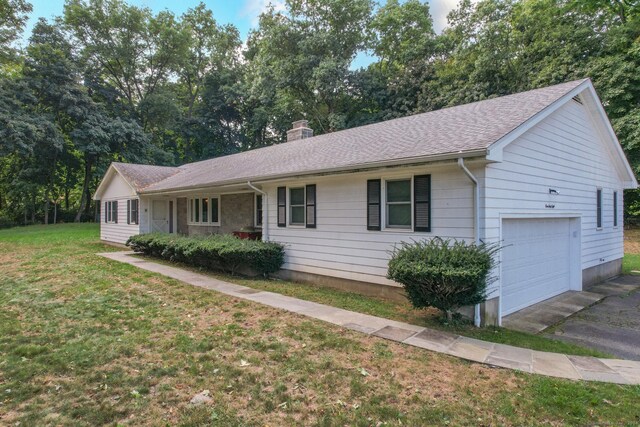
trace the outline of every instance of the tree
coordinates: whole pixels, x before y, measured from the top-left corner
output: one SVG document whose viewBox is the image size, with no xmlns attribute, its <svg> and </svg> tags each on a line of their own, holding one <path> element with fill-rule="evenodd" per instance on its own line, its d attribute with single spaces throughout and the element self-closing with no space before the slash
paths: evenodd
<svg viewBox="0 0 640 427">
<path fill-rule="evenodd" d="M 15 49 L 11 46 L 20 36 L 24 28 L 28 15 L 32 10 L 32 5 L 24 0 L 0 0 L 0 65 L 4 63 L 15 56 Z"/>
<path fill-rule="evenodd" d="M 268 143 L 282 140 L 293 119 L 306 116 L 318 134 L 344 128 L 346 124 L 344 111 L 349 107 L 349 68 L 357 53 L 366 47 L 367 39 L 366 29 L 370 21 L 373 5 L 370 0 L 338 0 L 327 2 L 319 0 L 303 1 L 287 0 L 287 13 L 279 13 L 272 7 L 261 15 L 258 28 L 250 34 L 246 56 L 248 62 L 249 102 L 265 108 L 270 112 L 259 113 L 252 118 L 251 124 L 254 134 L 263 134 L 266 140 L 259 143 Z"/>
</svg>

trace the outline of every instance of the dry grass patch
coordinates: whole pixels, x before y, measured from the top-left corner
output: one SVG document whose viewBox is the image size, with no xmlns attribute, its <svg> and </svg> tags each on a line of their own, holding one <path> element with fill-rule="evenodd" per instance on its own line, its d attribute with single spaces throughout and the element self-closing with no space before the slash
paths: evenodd
<svg viewBox="0 0 640 427">
<path fill-rule="evenodd" d="M 640 254 L 640 229 L 635 228 L 631 229 L 624 229 L 624 250 L 625 254 Z"/>
</svg>

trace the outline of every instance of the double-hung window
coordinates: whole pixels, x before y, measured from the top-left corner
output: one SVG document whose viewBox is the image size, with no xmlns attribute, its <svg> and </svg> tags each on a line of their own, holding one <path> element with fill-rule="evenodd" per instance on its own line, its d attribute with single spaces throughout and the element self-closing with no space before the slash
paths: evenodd
<svg viewBox="0 0 640 427">
<path fill-rule="evenodd" d="M 118 221 L 118 201 L 108 201 L 106 202 L 105 203 L 105 222 L 108 223 L 117 223 Z"/>
<path fill-rule="evenodd" d="M 304 215 L 305 211 L 305 190 L 303 186 L 299 188 L 290 188 L 289 191 L 290 200 L 289 209 L 289 225 L 305 225 L 305 219 Z"/>
<path fill-rule="evenodd" d="M 127 201 L 127 224 L 139 224 L 139 199 L 132 199 Z"/>
<path fill-rule="evenodd" d="M 219 215 L 220 217 L 220 205 L 218 196 L 201 196 L 190 198 L 188 202 L 188 212 L 189 224 L 194 225 L 212 225 L 216 226 L 220 225 Z"/>
<path fill-rule="evenodd" d="M 385 200 L 386 228 L 393 228 L 410 229 L 412 225 L 412 216 L 411 179 L 404 179 L 402 180 L 392 180 L 386 181 L 386 195 Z"/>
<path fill-rule="evenodd" d="M 382 179 L 367 180 L 367 230 L 378 230 L 384 229 L 397 230 L 411 230 L 419 232 L 429 232 L 431 228 L 430 214 L 431 194 L 431 175 L 421 175 L 408 178 L 380 180 Z"/>
<path fill-rule="evenodd" d="M 278 227 L 295 226 L 310 228 L 316 228 L 316 184 L 309 184 L 309 185 L 297 187 L 278 187 L 277 192 L 277 223 Z M 287 220 L 287 212 L 288 214 L 288 223 Z"/>
</svg>

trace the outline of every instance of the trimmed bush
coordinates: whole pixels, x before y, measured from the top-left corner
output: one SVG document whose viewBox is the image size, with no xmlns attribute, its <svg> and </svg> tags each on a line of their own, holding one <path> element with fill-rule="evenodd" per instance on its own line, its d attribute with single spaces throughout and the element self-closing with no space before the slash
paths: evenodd
<svg viewBox="0 0 640 427">
<path fill-rule="evenodd" d="M 135 252 L 172 261 L 179 262 L 212 270 L 219 270 L 233 274 L 250 271 L 257 274 L 266 275 L 278 271 L 284 262 L 284 249 L 282 245 L 277 243 L 240 239 L 231 235 L 216 235 L 187 237 L 161 233 L 152 233 L 133 236 L 128 239 L 127 244 Z"/>
<path fill-rule="evenodd" d="M 434 307 L 442 311 L 450 322 L 455 311 L 463 306 L 478 304 L 484 302 L 487 297 L 486 291 L 488 284 L 493 280 L 488 276 L 495 264 L 494 255 L 500 248 L 494 244 L 467 244 L 461 241 L 444 240 L 438 237 L 431 240 L 402 244 L 400 248 L 396 248 L 389 263 L 388 278 L 402 284 L 412 305 L 417 308 Z"/>
</svg>

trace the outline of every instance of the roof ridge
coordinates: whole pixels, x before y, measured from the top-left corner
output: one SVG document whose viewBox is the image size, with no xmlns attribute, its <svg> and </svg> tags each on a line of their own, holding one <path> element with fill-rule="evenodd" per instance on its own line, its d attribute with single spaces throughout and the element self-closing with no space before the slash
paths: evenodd
<svg viewBox="0 0 640 427">
<path fill-rule="evenodd" d="M 582 84 L 590 79 L 580 79 L 554 85 L 415 114 L 324 134 L 305 139 L 276 144 L 180 165 L 176 173 L 145 186 L 150 191 L 168 191 L 174 189 L 212 185 L 218 182 L 232 182 L 271 176 L 286 176 L 316 171 L 342 169 L 405 159 L 420 159 L 449 154 L 479 152 L 486 149 L 493 143 L 508 134 Z"/>
<path fill-rule="evenodd" d="M 318 140 L 327 135 L 336 135 L 345 132 L 351 132 L 362 129 L 400 121 L 407 119 L 445 111 L 463 107 L 469 107 L 481 103 L 528 94 L 532 92 L 547 90 L 560 86 L 575 83 L 571 90 L 590 78 L 583 78 L 553 85 L 514 93 L 475 101 L 468 103 L 444 107 L 439 109 L 416 113 L 391 119 L 335 131 L 299 140 L 277 143 L 266 146 L 210 158 L 183 164 L 179 168 L 187 167 L 201 163 L 209 162 L 214 160 L 226 158 L 251 151 L 253 152 L 266 149 L 277 147 L 283 144 L 307 144 Z M 559 95 L 558 100 L 565 94 Z"/>
</svg>

